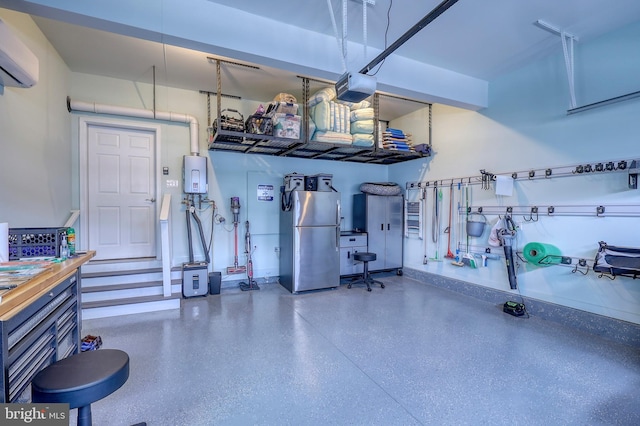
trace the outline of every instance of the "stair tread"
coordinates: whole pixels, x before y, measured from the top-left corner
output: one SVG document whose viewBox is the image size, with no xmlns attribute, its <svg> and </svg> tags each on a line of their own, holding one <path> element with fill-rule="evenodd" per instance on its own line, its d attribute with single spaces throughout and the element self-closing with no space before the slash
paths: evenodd
<svg viewBox="0 0 640 426">
<path fill-rule="evenodd" d="M 159 267 L 157 268 L 133 269 L 111 271 L 91 272 L 85 273 L 81 273 L 81 278 L 96 278 L 116 276 L 133 275 L 147 274 L 154 273 L 161 273 L 163 268 Z"/>
<path fill-rule="evenodd" d="M 86 286 L 82 286 L 81 293 L 90 293 L 107 291 L 111 291 L 124 290 L 145 288 L 154 287 L 161 287 L 164 283 L 161 281 L 149 281 L 147 282 L 141 282 L 105 285 Z M 182 281 L 179 279 L 173 279 L 171 282 L 172 285 L 177 284 L 181 284 Z"/>
<path fill-rule="evenodd" d="M 144 303 L 162 301 L 167 300 L 178 299 L 182 297 L 182 293 L 172 293 L 171 296 L 165 297 L 162 295 L 146 296 L 142 296 L 127 298 L 112 300 L 108 300 L 89 302 L 83 302 L 81 308 L 85 309 L 123 305 L 140 303 Z"/>
</svg>

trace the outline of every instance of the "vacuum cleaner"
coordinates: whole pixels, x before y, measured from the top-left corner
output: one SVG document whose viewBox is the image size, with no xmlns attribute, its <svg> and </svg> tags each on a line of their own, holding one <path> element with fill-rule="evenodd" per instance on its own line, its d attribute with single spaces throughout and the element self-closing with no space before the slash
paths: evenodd
<svg viewBox="0 0 640 426">
<path fill-rule="evenodd" d="M 248 283 L 244 282 L 240 282 L 239 286 L 242 291 L 261 290 L 257 283 L 253 278 L 253 267 L 251 254 L 252 252 L 252 247 L 251 238 L 249 230 L 250 223 L 247 220 L 245 223 L 246 228 L 245 239 L 245 253 L 247 257 L 247 267 L 246 267 Z"/>
<path fill-rule="evenodd" d="M 186 210 L 186 217 L 189 254 L 189 262 L 182 265 L 183 285 L 183 297 L 205 296 L 208 292 L 208 265 L 210 262 L 210 258 L 203 231 L 202 224 L 196 213 L 193 196 L 189 195 L 186 200 L 187 207 Z M 191 218 L 193 217 L 198 229 L 202 246 L 206 261 L 202 262 L 195 262 L 192 244 L 193 242 L 191 227 Z"/>
<path fill-rule="evenodd" d="M 247 269 L 246 266 L 238 264 L 238 229 L 240 208 L 240 204 L 239 197 L 231 197 L 231 211 L 233 215 L 234 233 L 234 265 L 227 268 L 227 274 L 241 274 L 245 273 Z"/>
<path fill-rule="evenodd" d="M 199 203 L 202 204 L 202 197 L 208 193 L 207 162 L 206 157 L 190 155 L 183 156 L 183 189 L 186 196 L 184 202 L 186 205 L 186 221 L 189 255 L 189 262 L 182 265 L 182 272 L 183 280 L 182 291 L 184 297 L 205 296 L 208 292 L 208 266 L 210 262 L 209 249 L 207 246 L 201 221 L 196 213 L 196 196 L 198 196 Z M 196 262 L 194 258 L 191 222 L 192 217 L 196 223 L 205 257 L 205 261 Z"/>
</svg>

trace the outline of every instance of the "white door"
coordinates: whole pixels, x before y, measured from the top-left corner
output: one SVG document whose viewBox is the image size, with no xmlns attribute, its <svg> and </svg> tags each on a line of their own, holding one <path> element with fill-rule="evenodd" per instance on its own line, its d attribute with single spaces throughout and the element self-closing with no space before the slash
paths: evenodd
<svg viewBox="0 0 640 426">
<path fill-rule="evenodd" d="M 87 171 L 88 249 L 96 250 L 96 259 L 147 258 L 156 256 L 156 176 L 155 165 L 156 133 L 151 130 L 137 129 L 115 126 L 89 124 L 87 135 Z"/>
</svg>

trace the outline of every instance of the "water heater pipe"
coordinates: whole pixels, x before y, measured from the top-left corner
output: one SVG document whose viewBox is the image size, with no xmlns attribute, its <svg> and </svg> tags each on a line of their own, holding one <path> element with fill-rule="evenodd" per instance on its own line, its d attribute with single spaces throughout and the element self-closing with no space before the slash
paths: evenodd
<svg viewBox="0 0 640 426">
<path fill-rule="evenodd" d="M 199 124 L 197 120 L 194 116 L 186 114 L 171 112 L 166 112 L 141 109 L 109 105 L 92 102 L 73 101 L 67 96 L 67 108 L 69 112 L 77 111 L 130 117 L 184 123 L 189 124 L 190 132 L 190 145 L 191 155 L 199 155 L 199 145 L 198 141 L 199 129 Z"/>
</svg>

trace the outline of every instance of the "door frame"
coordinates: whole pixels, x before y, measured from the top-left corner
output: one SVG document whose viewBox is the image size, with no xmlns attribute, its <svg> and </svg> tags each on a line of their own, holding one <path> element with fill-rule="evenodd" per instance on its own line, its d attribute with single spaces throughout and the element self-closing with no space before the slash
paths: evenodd
<svg viewBox="0 0 640 426">
<path fill-rule="evenodd" d="M 80 193 L 79 197 L 80 209 L 80 248 L 84 250 L 88 249 L 88 202 L 88 181 L 89 177 L 88 166 L 88 162 L 89 148 L 88 150 L 89 127 L 94 126 L 111 127 L 130 130 L 137 130 L 151 132 L 155 134 L 155 141 L 154 150 L 155 162 L 153 166 L 155 171 L 155 193 L 154 198 L 157 200 L 155 204 L 156 215 L 154 227 L 155 233 L 156 259 L 161 259 L 161 249 L 159 219 L 160 210 L 159 206 L 161 186 L 161 124 L 102 117 L 86 116 L 79 116 L 79 183 Z"/>
</svg>

